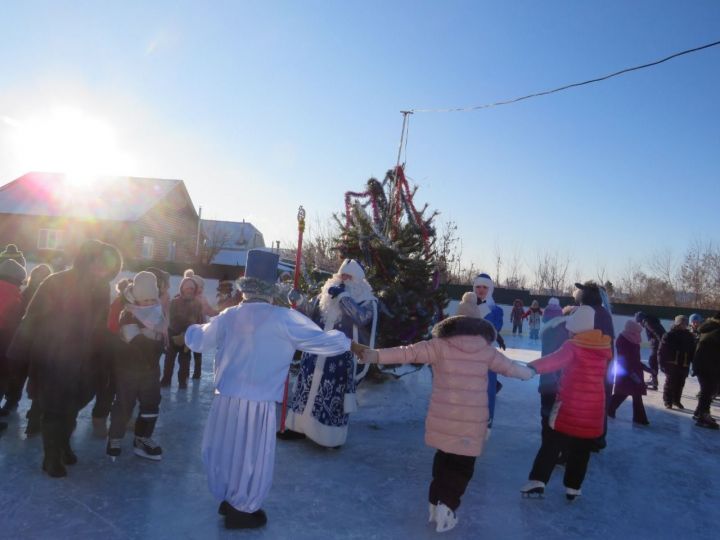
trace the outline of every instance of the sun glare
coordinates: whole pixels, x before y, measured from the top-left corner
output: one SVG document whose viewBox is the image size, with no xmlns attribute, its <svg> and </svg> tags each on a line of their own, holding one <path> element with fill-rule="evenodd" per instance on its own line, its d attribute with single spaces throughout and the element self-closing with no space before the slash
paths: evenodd
<svg viewBox="0 0 720 540">
<path fill-rule="evenodd" d="M 79 187 L 91 184 L 93 177 L 103 174 L 112 175 L 128 174 L 132 166 L 132 158 L 119 148 L 113 126 L 100 118 L 89 115 L 78 109 L 67 107 L 53 109 L 46 114 L 33 115 L 24 120 L 16 120 L 11 137 L 19 169 L 26 171 L 41 171 L 65 173 L 68 180 Z"/>
</svg>

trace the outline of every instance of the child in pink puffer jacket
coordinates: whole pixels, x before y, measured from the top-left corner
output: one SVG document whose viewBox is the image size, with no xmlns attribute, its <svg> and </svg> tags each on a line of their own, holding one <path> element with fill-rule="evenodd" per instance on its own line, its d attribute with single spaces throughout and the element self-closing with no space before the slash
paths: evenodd
<svg viewBox="0 0 720 540">
<path fill-rule="evenodd" d="M 485 441 L 489 416 L 487 386 L 489 369 L 506 376 L 529 380 L 535 372 L 521 364 L 515 363 L 491 346 L 497 337 L 494 327 L 484 319 L 461 315 L 448 318 L 436 325 L 432 330 L 433 339 L 406 346 L 376 350 L 353 344 L 353 349 L 364 363 L 399 364 L 419 363 L 430 364 L 433 369 L 433 386 L 426 422 L 425 443 L 437 450 L 434 458 L 429 495 L 429 522 L 436 522 L 436 531 L 443 532 L 452 529 L 457 523 L 456 511 L 460 504 L 460 500 L 473 474 L 475 461 L 482 452 Z"/>
</svg>

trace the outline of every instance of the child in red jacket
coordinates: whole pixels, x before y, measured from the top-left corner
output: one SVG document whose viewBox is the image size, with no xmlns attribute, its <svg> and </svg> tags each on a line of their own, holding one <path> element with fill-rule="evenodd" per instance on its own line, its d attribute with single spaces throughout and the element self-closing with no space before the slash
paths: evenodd
<svg viewBox="0 0 720 540">
<path fill-rule="evenodd" d="M 542 494 L 557 462 L 557 453 L 562 452 L 567 458 L 564 480 L 567 500 L 572 500 L 581 494 L 581 486 L 585 476 L 594 439 L 603 435 L 605 415 L 605 376 L 608 363 L 612 357 L 611 338 L 594 329 L 595 311 L 591 306 L 579 306 L 566 322 L 566 329 L 572 336 L 557 351 L 527 364 L 541 374 L 562 370 L 558 386 L 557 398 L 550 415 L 549 424 L 551 430 L 538 452 L 528 483 L 520 490 L 523 495 Z"/>
</svg>

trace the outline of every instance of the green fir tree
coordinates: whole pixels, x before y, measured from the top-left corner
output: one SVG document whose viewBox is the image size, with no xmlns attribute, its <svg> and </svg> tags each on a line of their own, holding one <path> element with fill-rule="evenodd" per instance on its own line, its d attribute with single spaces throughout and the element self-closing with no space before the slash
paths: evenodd
<svg viewBox="0 0 720 540">
<path fill-rule="evenodd" d="M 410 189 L 401 167 L 389 171 L 382 183 L 373 178 L 367 181 L 366 191 L 359 193 L 347 192 L 345 213 L 335 217 L 342 231 L 334 240 L 335 247 L 343 258 L 355 258 L 364 266 L 368 280 L 380 302 L 376 347 L 389 347 L 408 344 L 429 338 L 432 326 L 442 318 L 448 302 L 448 295 L 444 284 L 440 282 L 441 270 L 435 248 L 436 232 L 433 224 L 438 212 L 429 212 L 426 204 L 421 210 L 416 210 L 413 199 L 417 188 Z"/>
</svg>

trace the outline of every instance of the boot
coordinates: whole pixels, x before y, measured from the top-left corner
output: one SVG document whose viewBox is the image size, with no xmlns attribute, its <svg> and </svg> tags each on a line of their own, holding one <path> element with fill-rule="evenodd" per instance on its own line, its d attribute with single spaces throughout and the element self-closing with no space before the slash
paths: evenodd
<svg viewBox="0 0 720 540">
<path fill-rule="evenodd" d="M 64 465 L 73 465 L 77 463 L 78 459 L 76 455 L 70 446 L 68 442 L 62 446 L 61 451 L 61 459 Z"/>
<path fill-rule="evenodd" d="M 436 532 L 446 532 L 452 529 L 457 525 L 458 519 L 456 513 L 443 503 L 439 501 L 436 511 Z"/>
<path fill-rule="evenodd" d="M 716 421 L 712 417 L 709 413 L 705 413 L 696 421 L 696 426 L 711 429 L 716 430 L 720 429 L 720 427 Z"/>
<path fill-rule="evenodd" d="M 104 439 L 106 438 L 108 434 L 106 418 L 92 417 L 93 435 L 95 438 Z"/>
<path fill-rule="evenodd" d="M 281 440 L 301 440 L 306 438 L 306 435 L 303 433 L 295 431 L 289 429 L 285 429 L 285 431 L 276 431 L 276 437 Z"/>
<path fill-rule="evenodd" d="M 267 522 L 267 516 L 263 510 L 258 510 L 252 513 L 244 512 L 237 510 L 229 504 L 225 518 L 225 527 L 228 529 L 245 529 L 258 528 L 264 526 Z"/>
<path fill-rule="evenodd" d="M 15 402 L 10 402 L 6 401 L 4 405 L 0 408 L 0 417 L 4 417 L 8 416 L 17 409 L 19 403 Z"/>
<path fill-rule="evenodd" d="M 62 434 L 55 424 L 44 424 L 42 429 L 44 453 L 42 468 L 49 476 L 56 478 L 65 477 L 67 472 L 62 462 L 62 454 L 60 441 Z"/>
</svg>

